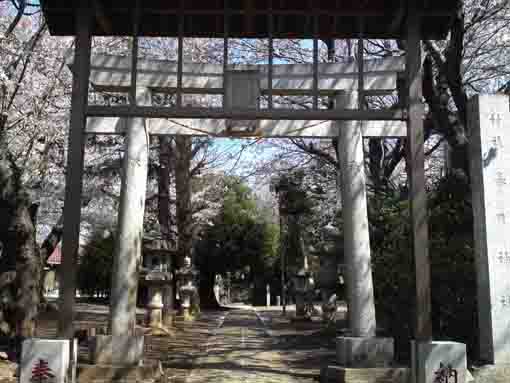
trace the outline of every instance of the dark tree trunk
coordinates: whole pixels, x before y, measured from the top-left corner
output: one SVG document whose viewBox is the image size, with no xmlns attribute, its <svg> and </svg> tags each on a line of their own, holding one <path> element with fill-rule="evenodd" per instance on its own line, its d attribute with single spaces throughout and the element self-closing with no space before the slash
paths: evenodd
<svg viewBox="0 0 510 383">
<path fill-rule="evenodd" d="M 199 288 L 200 304 L 201 309 L 216 309 L 221 308 L 214 294 L 215 275 L 216 273 L 209 267 L 202 267 L 200 271 L 200 284 Z"/>
<path fill-rule="evenodd" d="M 172 138 L 168 136 L 161 136 L 159 139 L 159 160 L 160 164 L 158 182 L 158 218 L 162 238 L 165 243 L 167 249 L 175 249 L 175 239 L 172 232 L 172 228 L 173 224 L 170 212 L 170 185 L 172 145 Z M 166 299 L 167 306 L 173 308 L 175 299 L 174 298 L 174 289 L 172 284 L 166 292 Z M 172 263 L 172 268 L 174 267 L 175 259 Z"/>
<path fill-rule="evenodd" d="M 178 235 L 178 249 L 179 259 L 177 263 L 178 267 L 182 267 L 184 257 L 191 257 L 193 228 L 191 198 L 191 176 L 190 172 L 192 156 L 192 141 L 190 137 L 180 136 L 175 137 L 175 159 L 174 163 L 175 169 L 176 199 L 176 219 Z"/>
<path fill-rule="evenodd" d="M 8 150 L 3 134 L 6 118 L 1 115 L 0 120 L 0 239 L 3 248 L 0 263 L 0 330 L 10 336 L 16 335 L 22 337 L 34 336 L 35 328 L 35 321 L 40 300 L 39 287 L 42 278 L 42 263 L 36 241 L 36 233 L 34 221 L 35 212 L 29 201 L 28 197 L 22 188 L 19 176 L 20 172 Z"/>
</svg>

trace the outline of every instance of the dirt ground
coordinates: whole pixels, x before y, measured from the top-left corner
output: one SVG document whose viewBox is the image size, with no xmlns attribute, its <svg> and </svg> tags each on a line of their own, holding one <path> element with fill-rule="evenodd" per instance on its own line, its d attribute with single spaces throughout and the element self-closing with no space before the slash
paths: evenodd
<svg viewBox="0 0 510 383">
<path fill-rule="evenodd" d="M 246 383 L 279 381 L 284 382 L 312 382 L 318 380 L 321 367 L 334 361 L 334 331 L 326 331 L 318 317 L 308 322 L 297 322 L 290 319 L 295 315 L 291 309 L 284 318 L 278 308 L 253 308 L 244 306 L 225 308 L 221 310 L 202 312 L 194 322 L 185 322 L 178 316 L 174 322 L 175 337 L 163 337 L 149 336 L 145 337 L 145 358 L 149 361 L 159 361 L 164 369 L 166 382 L 237 382 L 242 380 Z M 96 304 L 78 303 L 75 320 L 75 330 L 83 330 L 108 326 L 108 306 Z M 41 314 L 38 323 L 37 337 L 52 338 L 56 337 L 57 319 L 57 312 Z M 80 341 L 79 363 L 89 363 L 87 339 Z M 137 322 L 144 323 L 145 310 L 137 310 Z M 12 379 L 3 379 L 0 365 L 0 383 L 11 383 Z M 339 320 L 345 319 L 340 315 Z"/>
</svg>

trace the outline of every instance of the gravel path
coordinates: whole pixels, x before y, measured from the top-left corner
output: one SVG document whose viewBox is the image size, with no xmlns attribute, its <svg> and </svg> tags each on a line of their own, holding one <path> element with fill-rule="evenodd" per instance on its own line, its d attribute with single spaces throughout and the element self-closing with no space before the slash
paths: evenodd
<svg viewBox="0 0 510 383">
<path fill-rule="evenodd" d="M 186 381 L 188 383 L 196 383 L 200 382 L 211 383 L 235 382 L 252 383 L 264 382 L 297 383 L 309 383 L 314 382 L 317 375 L 313 372 L 299 372 L 289 366 L 289 350 L 276 338 L 269 335 L 269 331 L 253 310 L 234 310 L 227 312 L 217 328 L 211 332 L 203 347 L 202 355 L 198 357 L 191 372 Z"/>
</svg>

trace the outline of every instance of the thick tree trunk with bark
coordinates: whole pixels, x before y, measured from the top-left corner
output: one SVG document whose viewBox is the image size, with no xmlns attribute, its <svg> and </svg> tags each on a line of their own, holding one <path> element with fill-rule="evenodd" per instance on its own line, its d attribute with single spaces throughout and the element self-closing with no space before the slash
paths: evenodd
<svg viewBox="0 0 510 383">
<path fill-rule="evenodd" d="M 0 239 L 3 248 L 0 260 L 0 331 L 10 336 L 15 335 L 26 337 L 33 336 L 40 298 L 39 291 L 39 286 L 41 282 L 42 264 L 36 241 L 35 216 L 36 210 L 30 204 L 29 199 L 22 187 L 19 175 L 20 173 L 6 146 L 3 133 L 6 120 L 6 116 L 0 116 Z"/>
<path fill-rule="evenodd" d="M 168 136 L 161 136 L 159 139 L 159 161 L 160 165 L 159 169 L 158 186 L 158 218 L 162 239 L 165 243 L 167 249 L 175 249 L 175 239 L 172 232 L 172 220 L 170 212 L 170 180 L 172 160 L 172 138 Z M 165 302 L 165 309 L 172 310 L 174 305 L 174 287 L 173 285 L 165 291 L 164 303 Z M 172 269 L 174 266 L 175 260 L 173 260 Z"/>
<path fill-rule="evenodd" d="M 176 197 L 176 216 L 178 235 L 178 249 L 179 259 L 177 263 L 177 267 L 182 267 L 184 256 L 191 257 L 193 228 L 191 198 L 191 176 L 190 171 L 192 156 L 192 141 L 190 137 L 180 136 L 175 137 L 175 159 L 174 163 L 175 169 Z"/>
<path fill-rule="evenodd" d="M 216 309 L 220 307 L 220 306 L 214 294 L 215 275 L 217 275 L 212 268 L 205 265 L 205 267 L 202 267 L 200 271 L 200 284 L 199 288 L 200 304 L 201 309 Z"/>
</svg>

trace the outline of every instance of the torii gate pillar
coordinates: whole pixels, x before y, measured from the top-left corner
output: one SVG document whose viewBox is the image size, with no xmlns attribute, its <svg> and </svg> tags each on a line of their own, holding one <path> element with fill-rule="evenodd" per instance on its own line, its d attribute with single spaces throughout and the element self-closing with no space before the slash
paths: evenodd
<svg viewBox="0 0 510 383">
<path fill-rule="evenodd" d="M 112 288 L 110 302 L 110 321 L 111 335 L 116 336 L 134 334 L 136 322 L 136 308 L 139 266 L 141 262 L 141 256 L 143 237 L 143 227 L 148 169 L 149 144 L 148 140 L 149 136 L 145 118 L 132 118 L 127 121 L 129 125 L 126 135 L 119 213 L 118 217 L 117 236 L 114 254 L 114 264 L 112 276 Z M 138 105 L 150 105 L 150 92 L 145 88 L 139 88 L 136 97 Z"/>
<path fill-rule="evenodd" d="M 349 313 L 349 323 L 350 335 L 354 337 L 375 337 L 376 324 L 369 232 L 364 164 L 363 139 L 360 123 L 356 121 L 338 122 L 339 130 L 338 150 L 340 163 L 342 213 L 344 225 L 344 253 L 347 270 L 347 290 Z M 341 92 L 336 99 L 336 108 L 345 109 L 356 109 L 358 104 L 357 92 Z"/>
</svg>

